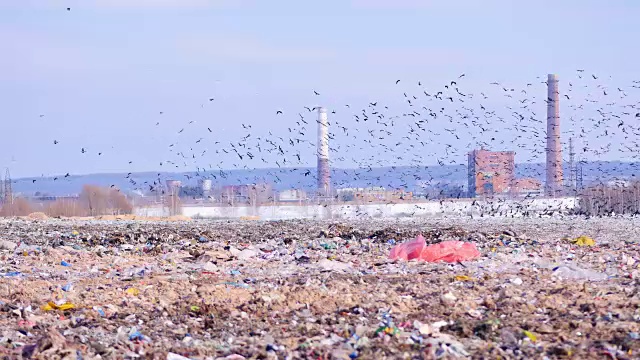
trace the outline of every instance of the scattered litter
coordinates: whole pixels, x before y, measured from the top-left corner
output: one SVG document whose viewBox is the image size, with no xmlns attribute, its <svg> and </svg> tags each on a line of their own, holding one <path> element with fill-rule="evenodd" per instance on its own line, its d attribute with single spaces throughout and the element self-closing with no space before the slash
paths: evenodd
<svg viewBox="0 0 640 360">
<path fill-rule="evenodd" d="M 507 225 L 504 219 L 369 219 L 361 221 L 305 221 L 255 222 L 197 220 L 169 222 L 159 221 L 62 219 L 20 219 L 0 220 L 1 237 L 0 246 L 0 327 L 0 357 L 81 359 L 142 358 L 241 360 L 250 358 L 367 359 L 404 358 L 453 359 L 482 358 L 635 358 L 640 350 L 636 288 L 634 283 L 639 276 L 640 247 L 627 241 L 637 230 L 637 219 L 509 219 Z M 598 234 L 598 247 L 572 244 L 581 233 Z M 400 258 L 420 261 L 391 261 Z"/>
</svg>

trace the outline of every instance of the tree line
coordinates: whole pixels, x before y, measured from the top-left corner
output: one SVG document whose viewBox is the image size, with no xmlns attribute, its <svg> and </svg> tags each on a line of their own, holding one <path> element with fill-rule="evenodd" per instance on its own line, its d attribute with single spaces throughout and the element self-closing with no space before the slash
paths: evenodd
<svg viewBox="0 0 640 360">
<path fill-rule="evenodd" d="M 22 197 L 17 197 L 5 202 L 0 209 L 0 216 L 26 216 L 35 212 L 41 212 L 51 217 L 91 216 L 131 214 L 133 210 L 133 206 L 127 197 L 117 189 L 92 185 L 84 185 L 78 197 L 79 198 L 63 198 L 52 201 L 36 201 Z"/>
<path fill-rule="evenodd" d="M 636 181 L 629 183 L 609 185 L 605 184 L 601 184 L 589 187 L 581 191 L 579 195 L 579 206 L 577 210 L 579 214 L 594 216 L 605 216 L 617 214 L 631 214 L 640 215 L 640 181 Z"/>
</svg>

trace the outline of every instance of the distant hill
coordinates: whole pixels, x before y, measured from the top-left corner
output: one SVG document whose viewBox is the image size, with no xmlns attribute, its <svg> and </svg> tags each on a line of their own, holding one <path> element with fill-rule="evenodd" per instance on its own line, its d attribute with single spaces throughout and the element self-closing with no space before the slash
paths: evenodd
<svg viewBox="0 0 640 360">
<path fill-rule="evenodd" d="M 126 192 L 138 190 L 145 191 L 150 190 L 148 185 L 159 179 L 163 184 L 168 179 L 181 179 L 184 185 L 197 185 L 198 179 L 205 178 L 212 179 L 214 186 L 265 182 L 273 184 L 274 190 L 281 190 L 293 188 L 311 190 L 316 186 L 315 168 L 267 168 L 263 169 L 218 171 L 203 173 L 188 172 L 184 173 L 152 172 L 133 173 L 128 179 L 126 174 L 99 174 L 77 175 L 66 177 L 60 175 L 56 181 L 53 177 L 14 179 L 12 183 L 14 193 L 31 196 L 38 192 L 56 196 L 78 194 L 84 184 L 107 186 L 113 185 Z M 463 165 L 445 165 L 441 166 L 413 167 L 406 166 L 357 169 L 332 169 L 332 182 L 335 188 L 352 187 L 384 186 L 390 188 L 404 187 L 412 190 L 421 184 L 428 185 L 443 183 L 467 186 L 467 167 Z M 598 161 L 582 163 L 583 178 L 585 185 L 596 182 L 617 179 L 636 179 L 640 174 L 640 162 L 631 163 L 614 161 L 610 162 Z M 531 177 L 544 181 L 544 163 L 527 163 L 515 165 L 517 177 Z M 568 171 L 568 166 L 565 166 L 565 175 Z"/>
</svg>

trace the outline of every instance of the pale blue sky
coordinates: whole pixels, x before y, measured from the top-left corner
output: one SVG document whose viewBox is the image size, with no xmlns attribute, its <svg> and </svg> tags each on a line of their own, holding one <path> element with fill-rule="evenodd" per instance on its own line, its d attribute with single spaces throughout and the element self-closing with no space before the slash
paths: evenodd
<svg viewBox="0 0 640 360">
<path fill-rule="evenodd" d="M 352 104 L 354 114 L 374 100 L 389 105 L 388 117 L 405 113 L 403 92 L 420 94 L 415 84 L 419 79 L 427 89 L 437 89 L 465 72 L 461 92 L 498 94 L 483 102 L 503 109 L 507 100 L 488 83 L 496 81 L 521 90 L 531 82 L 540 99 L 535 112 L 544 120 L 544 87 L 536 77 L 555 71 L 562 80 L 576 77 L 576 68 L 585 69 L 585 78 L 594 73 L 612 89 L 631 86 L 631 80 L 640 80 L 637 19 L 640 14 L 640 2 L 588 0 L 484 1 L 335 0 L 331 1 L 101 0 L 2 0 L 0 6 L 0 115 L 4 130 L 12 134 L 0 140 L 0 167 L 9 166 L 14 177 L 46 174 L 171 170 L 158 164 L 175 157 L 168 147 L 190 154 L 208 149 L 207 155 L 197 160 L 198 166 L 217 165 L 231 169 L 236 155 L 215 154 L 215 141 L 238 141 L 247 133 L 240 124 L 252 124 L 254 137 L 269 133 L 286 137 L 304 106 L 324 105 L 339 112 L 331 118 L 356 126 L 343 104 Z M 466 161 L 463 154 L 474 145 L 463 136 L 447 155 L 437 140 L 421 150 L 425 164 L 436 164 L 436 158 Z M 302 165 L 315 166 L 314 150 L 299 148 Z M 531 160 L 526 151 L 541 146 L 523 142 L 518 150 L 518 161 Z M 497 135 L 485 136 L 485 142 L 500 135 L 508 141 L 513 134 L 496 124 Z M 306 139 L 315 142 L 314 120 L 311 114 Z M 372 151 L 355 149 L 343 152 L 356 157 L 369 156 Z M 405 130 L 398 127 L 391 138 L 399 142 Z M 345 159 L 336 165 L 355 166 L 353 161 Z M 568 104 L 563 103 L 563 119 L 569 116 Z M 586 90 L 598 92 L 596 83 L 589 83 Z M 249 166 L 268 166 L 260 161 L 245 163 Z M 399 160 L 381 156 L 386 165 Z M 595 136 L 582 145 L 596 145 Z M 335 143 L 346 144 L 351 140 L 346 138 Z M 613 153 L 607 159 L 625 155 Z M 179 170 L 193 170 L 191 164 Z M 274 157 L 266 159 L 274 167 Z M 284 114 L 274 115 L 279 108 Z"/>
</svg>

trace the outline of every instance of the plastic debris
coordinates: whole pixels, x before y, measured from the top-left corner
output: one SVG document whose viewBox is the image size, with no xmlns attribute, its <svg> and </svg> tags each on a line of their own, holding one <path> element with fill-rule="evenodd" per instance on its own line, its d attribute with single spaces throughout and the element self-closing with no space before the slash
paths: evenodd
<svg viewBox="0 0 640 360">
<path fill-rule="evenodd" d="M 458 241 L 446 241 L 427 246 L 423 236 L 419 235 L 416 239 L 396 246 L 390 251 L 389 258 L 393 260 L 399 259 L 408 260 L 418 259 L 430 262 L 462 262 L 478 258 L 481 254 L 473 243 Z"/>
<path fill-rule="evenodd" d="M 150 341 L 150 339 L 139 331 L 138 331 L 136 327 L 132 327 L 130 331 L 129 330 L 128 339 L 131 341 Z"/>
<path fill-rule="evenodd" d="M 106 315 L 104 311 L 101 307 L 94 306 L 93 308 L 101 317 L 105 317 Z"/>
<path fill-rule="evenodd" d="M 0 250 L 7 250 L 14 251 L 18 246 L 18 244 L 17 243 L 5 240 L 0 240 Z"/>
<path fill-rule="evenodd" d="M 126 290 L 125 292 L 129 295 L 134 296 L 138 296 L 140 293 L 139 289 L 132 287 L 131 287 L 127 289 Z"/>
<path fill-rule="evenodd" d="M 595 240 L 587 236 L 583 236 L 585 235 L 578 237 L 573 240 L 573 243 L 579 246 L 595 246 L 596 244 Z"/>
<path fill-rule="evenodd" d="M 448 293 L 444 294 L 441 296 L 441 300 L 444 304 L 449 305 L 453 305 L 457 301 L 457 297 L 452 293 L 450 292 L 446 292 Z"/>
<path fill-rule="evenodd" d="M 524 335 L 528 338 L 533 342 L 536 342 L 537 340 L 537 339 L 536 335 L 529 331 L 525 330 L 523 330 Z"/>
<path fill-rule="evenodd" d="M 348 271 L 352 268 L 350 264 L 345 263 L 338 261 L 326 259 L 323 259 L 318 262 L 318 266 L 324 271 Z"/>
<path fill-rule="evenodd" d="M 63 260 L 63 261 L 60 262 L 61 266 L 69 267 L 72 266 L 71 264 Z"/>
<path fill-rule="evenodd" d="M 561 265 L 553 269 L 553 275 L 564 279 L 575 280 L 579 280 L 602 281 L 606 280 L 610 277 L 606 274 L 600 273 L 592 270 L 580 268 L 576 266 L 570 265 Z"/>
<path fill-rule="evenodd" d="M 454 277 L 455 281 L 474 281 L 474 279 L 468 276 L 464 275 L 457 275 Z"/>
<path fill-rule="evenodd" d="M 1 273 L 0 275 L 4 277 L 16 277 L 21 275 L 21 272 L 15 271 L 9 271 L 11 272 Z"/>
<path fill-rule="evenodd" d="M 58 305 L 53 302 L 49 302 L 43 306 L 41 310 L 47 311 L 58 310 L 65 311 L 73 309 L 77 308 L 74 304 L 70 303 L 65 303 Z"/>
<path fill-rule="evenodd" d="M 190 360 L 190 358 L 177 354 L 170 352 L 168 353 L 167 354 L 167 360 Z"/>
</svg>

